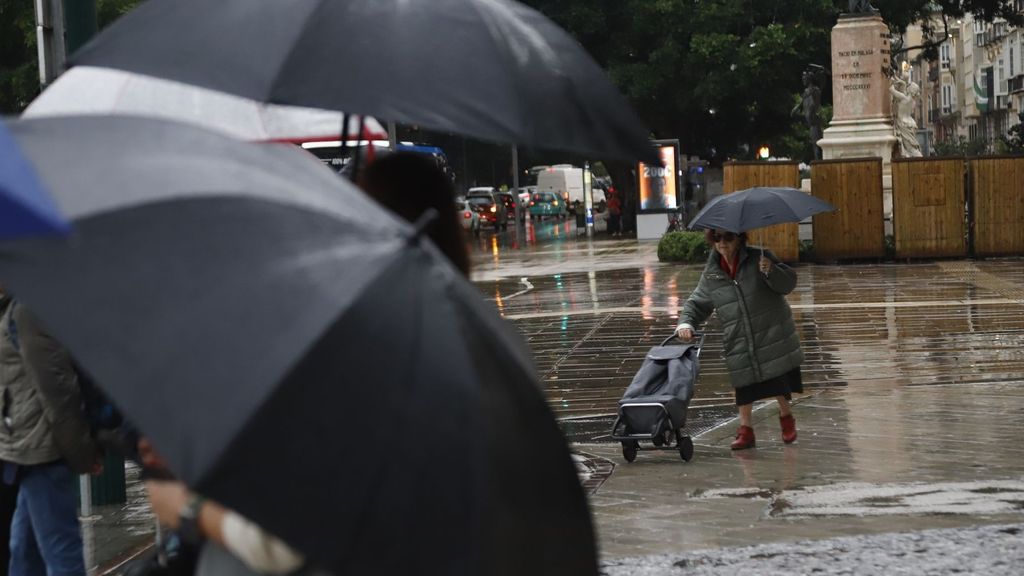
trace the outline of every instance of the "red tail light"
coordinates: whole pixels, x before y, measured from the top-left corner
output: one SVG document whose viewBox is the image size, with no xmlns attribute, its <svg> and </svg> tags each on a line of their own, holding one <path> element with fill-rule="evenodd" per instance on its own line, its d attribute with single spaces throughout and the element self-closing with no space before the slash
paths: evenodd
<svg viewBox="0 0 1024 576">
<path fill-rule="evenodd" d="M 470 211 L 466 211 L 464 214 L 464 218 L 469 219 L 473 218 L 472 217 L 472 213 Z"/>
</svg>

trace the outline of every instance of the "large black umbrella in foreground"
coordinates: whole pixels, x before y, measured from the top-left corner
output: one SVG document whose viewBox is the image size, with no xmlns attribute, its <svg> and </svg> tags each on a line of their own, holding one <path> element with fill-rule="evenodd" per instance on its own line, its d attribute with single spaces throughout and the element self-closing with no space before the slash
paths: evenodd
<svg viewBox="0 0 1024 576">
<path fill-rule="evenodd" d="M 571 36 L 538 12 L 511 0 L 251 0 L 149 0 L 99 35 L 73 57 L 73 63 L 118 68 L 228 92 L 259 101 L 340 110 L 488 140 L 589 153 L 601 157 L 660 162 L 638 118 L 601 69 Z"/>
<path fill-rule="evenodd" d="M 596 574 L 596 556 L 588 510 L 566 446 L 542 398 L 523 344 L 430 244 L 297 147 L 244 144 L 205 130 L 161 120 L 111 117 L 70 117 L 12 122 L 8 127 L 76 229 L 70 240 L 21 240 L 0 244 L 0 277 L 44 322 L 159 449 L 180 477 L 199 491 L 243 513 L 336 573 Z"/>
</svg>

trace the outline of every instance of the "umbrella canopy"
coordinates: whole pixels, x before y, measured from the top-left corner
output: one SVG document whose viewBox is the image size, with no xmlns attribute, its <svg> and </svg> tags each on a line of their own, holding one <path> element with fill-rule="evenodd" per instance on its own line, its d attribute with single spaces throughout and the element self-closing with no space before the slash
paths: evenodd
<svg viewBox="0 0 1024 576">
<path fill-rule="evenodd" d="M 69 229 L 69 225 L 60 214 L 38 177 L 30 161 L 24 156 L 17 143 L 0 122 L 0 240 L 25 236 L 44 234 L 65 234 Z"/>
<path fill-rule="evenodd" d="M 23 115 L 29 117 L 94 114 L 113 114 L 153 116 L 186 122 L 217 130 L 243 140 L 304 142 L 311 141 L 337 140 L 342 130 L 342 113 L 317 109 L 266 104 L 217 91 L 157 78 L 111 69 L 81 66 L 65 72 L 27 107 Z M 365 117 L 363 133 L 355 139 L 387 140 L 387 132 L 374 118 Z M 346 134 L 359 135 L 359 117 L 349 116 Z"/>
<path fill-rule="evenodd" d="M 30 158 L 47 160 L 41 175 L 76 228 L 71 241 L 21 239 L 0 244 L 0 276 L 153 442 L 175 472 L 192 487 L 247 516 L 302 551 L 318 565 L 339 574 L 437 572 L 455 574 L 596 574 L 596 554 L 588 509 L 566 445 L 542 397 L 523 343 L 433 245 L 300 149 L 290 145 L 246 144 L 206 130 L 164 120 L 114 117 L 66 117 L 11 122 L 11 132 Z"/>
<path fill-rule="evenodd" d="M 274 0 L 149 0 L 121 19 L 73 56 L 72 62 L 127 70 L 214 89 L 265 102 L 339 110 L 499 142 L 574 151 L 627 160 L 641 159 L 661 163 L 636 115 L 597 64 L 571 36 L 538 12 L 512 0 L 308 0 L 285 2 Z"/>
<path fill-rule="evenodd" d="M 757 187 L 719 196 L 710 201 L 693 219 L 688 226 L 691 229 L 719 229 L 737 233 L 777 224 L 799 222 L 808 217 L 818 213 L 835 211 L 837 209 L 831 204 L 795 188 L 780 188 Z"/>
</svg>

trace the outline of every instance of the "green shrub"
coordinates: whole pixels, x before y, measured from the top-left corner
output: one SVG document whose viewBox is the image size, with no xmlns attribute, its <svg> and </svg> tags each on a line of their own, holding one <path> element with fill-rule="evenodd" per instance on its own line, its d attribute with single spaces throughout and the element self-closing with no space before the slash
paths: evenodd
<svg viewBox="0 0 1024 576">
<path fill-rule="evenodd" d="M 799 243 L 799 262 L 814 262 L 814 247 L 813 240 L 801 240 Z"/>
<path fill-rule="evenodd" d="M 662 236 L 658 246 L 658 257 L 660 261 L 673 262 L 702 263 L 708 259 L 709 248 L 705 241 L 704 232 L 669 232 Z"/>
</svg>

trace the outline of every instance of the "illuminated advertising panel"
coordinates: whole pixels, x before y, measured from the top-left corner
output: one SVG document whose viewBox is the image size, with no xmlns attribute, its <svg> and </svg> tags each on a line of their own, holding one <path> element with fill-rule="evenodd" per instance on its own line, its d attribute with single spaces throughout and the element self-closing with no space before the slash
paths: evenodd
<svg viewBox="0 0 1024 576">
<path fill-rule="evenodd" d="M 678 141 L 655 141 L 663 166 L 650 166 L 642 162 L 638 164 L 640 212 L 662 212 L 676 210 L 679 205 L 678 152 L 679 146 Z"/>
</svg>

